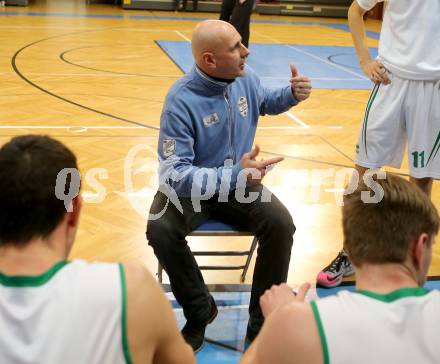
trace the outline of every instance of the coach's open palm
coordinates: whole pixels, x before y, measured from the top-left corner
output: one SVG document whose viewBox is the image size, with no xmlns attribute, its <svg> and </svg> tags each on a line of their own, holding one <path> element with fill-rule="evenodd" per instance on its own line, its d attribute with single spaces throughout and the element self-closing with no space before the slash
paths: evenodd
<svg viewBox="0 0 440 364">
<path fill-rule="evenodd" d="M 249 171 L 247 183 L 251 185 L 255 185 L 260 184 L 265 175 L 272 169 L 274 165 L 285 159 L 282 157 L 274 157 L 266 160 L 262 159 L 259 162 L 255 159 L 261 150 L 257 144 L 250 152 L 244 154 L 240 162 L 243 169 L 248 169 Z"/>
</svg>

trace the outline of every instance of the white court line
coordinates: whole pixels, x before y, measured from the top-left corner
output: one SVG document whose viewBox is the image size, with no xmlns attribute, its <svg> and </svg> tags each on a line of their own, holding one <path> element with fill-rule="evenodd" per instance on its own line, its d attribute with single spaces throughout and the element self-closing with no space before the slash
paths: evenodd
<svg viewBox="0 0 440 364">
<path fill-rule="evenodd" d="M 105 129 L 145 129 L 145 127 L 137 126 L 80 126 L 78 125 L 64 126 L 16 126 L 12 125 L 8 126 L 7 125 L 3 126 L 3 124 L 0 128 L 1 129 L 79 129 Z"/>
<path fill-rule="evenodd" d="M 109 72 L 107 71 L 101 71 L 104 73 L 98 73 L 100 74 L 88 73 L 28 73 L 25 75 L 37 76 L 41 76 L 48 77 L 52 76 L 56 77 L 61 76 L 80 76 L 91 77 L 89 76 L 98 77 L 139 77 L 139 75 L 133 74 L 128 74 L 106 73 L 103 72 Z M 153 77 L 176 78 L 180 77 L 182 76 L 174 75 L 163 75 L 155 74 L 155 75 L 148 76 L 150 75 L 144 75 L 146 76 Z M 13 74 L 12 72 L 9 74 Z"/>
<path fill-rule="evenodd" d="M 266 38 L 277 44 L 280 44 L 292 49 L 300 53 L 310 56 L 310 57 L 329 65 L 361 78 L 365 80 L 369 80 L 368 78 L 355 72 L 345 68 L 345 67 L 332 63 L 324 59 L 314 55 L 308 52 L 287 44 L 284 44 L 274 38 L 271 37 L 254 31 L 254 33 L 260 34 L 258 35 L 265 38 Z"/>
<path fill-rule="evenodd" d="M 277 126 L 257 127 L 257 129 L 264 130 L 294 130 L 305 129 L 309 129 L 312 127 L 306 124 L 305 125 L 307 126 Z M 326 128 L 331 129 L 343 129 L 343 127 L 341 126 L 329 126 Z"/>
<path fill-rule="evenodd" d="M 185 40 L 190 43 L 191 43 L 191 40 L 179 31 L 177 30 L 173 31 Z"/>
<path fill-rule="evenodd" d="M 47 26 L 20 26 L 4 25 L 0 25 L 0 29 L 18 29 L 22 30 L 29 29 L 40 29 L 63 30 L 97 30 L 118 31 L 141 32 L 146 32 L 169 33 L 169 30 L 165 29 L 149 28 L 113 28 L 107 29 L 109 28 L 91 27 L 69 27 Z"/>
<path fill-rule="evenodd" d="M 304 129 L 305 127 L 303 126 L 263 126 L 259 127 L 257 127 L 257 129 L 264 130 L 287 130 L 291 129 L 292 130 Z M 309 126 L 305 126 L 307 127 L 305 128 L 309 128 Z"/>
<path fill-rule="evenodd" d="M 0 25 L 0 28 L 3 29 L 52 29 L 71 30 L 96 30 L 101 29 L 103 28 L 89 27 L 60 27 L 40 26 L 18 26 L 4 25 Z"/>
<path fill-rule="evenodd" d="M 140 32 L 144 31 L 151 32 L 156 32 L 161 33 L 161 32 L 165 33 L 169 33 L 171 31 L 167 29 L 148 28 L 117 28 L 115 29 L 111 29 L 109 30 L 116 31 L 127 31 Z"/>
<path fill-rule="evenodd" d="M 294 121 L 298 124 L 303 128 L 307 128 L 306 129 L 310 128 L 310 126 L 294 115 L 289 111 L 287 111 L 283 114 L 285 114 Z"/>
<path fill-rule="evenodd" d="M 311 78 L 314 80 L 334 81 L 349 81 L 364 82 L 364 80 L 351 78 Z M 285 77 L 278 77 L 264 76 L 259 77 L 262 79 L 279 79 L 284 80 L 287 78 Z"/>
<path fill-rule="evenodd" d="M 344 71 L 348 73 L 352 74 L 365 80 L 369 80 L 368 78 L 362 75 L 357 74 L 357 73 L 345 68 L 346 67 L 340 66 L 338 65 L 321 58 L 310 53 L 302 50 L 296 47 L 289 45 L 285 45 L 288 47 L 297 51 L 298 52 L 305 54 L 315 59 L 334 67 Z"/>
<path fill-rule="evenodd" d="M 248 303 L 247 305 L 240 305 L 222 306 L 218 306 L 216 307 L 220 310 L 224 310 L 241 309 L 245 309 L 249 308 L 249 307 Z M 181 308 L 173 308 L 173 311 L 178 312 L 180 312 L 184 310 Z"/>
<path fill-rule="evenodd" d="M 26 125 L 22 126 L 12 125 L 0 125 L 0 129 L 56 129 L 60 130 L 64 129 L 68 130 L 73 129 L 72 131 L 81 132 L 87 131 L 87 129 L 96 130 L 113 130 L 136 129 L 145 129 L 145 127 L 139 126 L 74 126 L 76 125 L 68 126 L 39 126 L 31 125 L 33 126 Z M 300 124 L 300 126 L 263 126 L 257 127 L 257 129 L 266 130 L 277 130 L 300 129 L 309 128 L 311 127 L 299 120 L 296 121 L 305 125 Z M 292 115 L 293 118 L 297 118 L 296 117 Z M 145 124 L 150 126 L 151 124 Z"/>
</svg>

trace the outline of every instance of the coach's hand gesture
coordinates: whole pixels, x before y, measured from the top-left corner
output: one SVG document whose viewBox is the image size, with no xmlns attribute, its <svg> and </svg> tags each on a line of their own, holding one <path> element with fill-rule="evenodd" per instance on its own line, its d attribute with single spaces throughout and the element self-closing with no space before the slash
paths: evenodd
<svg viewBox="0 0 440 364">
<path fill-rule="evenodd" d="M 299 76 L 297 68 L 294 64 L 290 64 L 291 74 L 291 79 L 290 79 L 292 91 L 293 96 L 299 101 L 302 101 L 308 98 L 310 94 L 312 88 L 310 79 L 305 76 Z"/>
<path fill-rule="evenodd" d="M 242 169 L 248 169 L 249 173 L 247 177 L 248 181 L 247 182 L 251 185 L 255 185 L 260 184 L 265 175 L 273 168 L 275 164 L 283 160 L 283 157 L 276 157 L 265 160 L 263 159 L 257 162 L 256 158 L 260 151 L 258 144 L 249 152 L 244 154 L 240 162 Z"/>
</svg>

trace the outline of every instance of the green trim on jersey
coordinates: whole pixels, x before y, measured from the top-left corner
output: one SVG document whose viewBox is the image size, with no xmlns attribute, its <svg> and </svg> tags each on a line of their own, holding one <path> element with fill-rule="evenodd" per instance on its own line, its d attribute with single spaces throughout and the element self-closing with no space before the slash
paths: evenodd
<svg viewBox="0 0 440 364">
<path fill-rule="evenodd" d="M 361 294 L 366 296 L 386 303 L 390 303 L 402 298 L 411 297 L 418 297 L 423 296 L 429 293 L 430 291 L 424 288 L 420 287 L 416 287 L 412 288 L 405 288 L 399 289 L 387 294 L 380 294 L 365 290 L 353 291 L 356 293 Z"/>
<path fill-rule="evenodd" d="M 330 363 L 329 356 L 328 347 L 323 326 L 319 312 L 315 301 L 311 301 L 310 303 L 315 319 L 319 334 L 322 348 L 323 358 L 323 362 L 324 364 L 328 364 Z"/>
<path fill-rule="evenodd" d="M 367 134 L 366 136 L 367 131 L 368 119 L 372 104 L 373 103 L 379 89 L 380 83 L 379 83 L 374 86 L 371 94 L 367 103 L 366 111 L 365 112 L 363 124 L 362 129 L 362 138 L 365 150 L 365 154 L 368 155 L 367 150 Z"/>
<path fill-rule="evenodd" d="M 128 344 L 127 331 L 127 294 L 126 285 L 125 272 L 123 264 L 119 262 L 119 268 L 121 285 L 122 307 L 121 321 L 122 339 L 122 344 L 124 356 L 125 360 L 127 364 L 132 364 L 131 354 L 130 353 Z"/>
<path fill-rule="evenodd" d="M 39 275 L 29 276 L 23 276 L 17 275 L 11 276 L 0 273 L 0 284 L 4 286 L 13 287 L 34 287 L 41 286 L 45 284 L 62 268 L 70 262 L 63 260 L 53 265 L 49 270 L 44 273 Z"/>
<path fill-rule="evenodd" d="M 428 158 L 426 165 L 426 167 L 429 163 L 434 152 L 435 152 L 433 160 L 435 158 L 439 150 L 440 146 L 440 131 L 437 136 L 436 140 Z"/>
</svg>

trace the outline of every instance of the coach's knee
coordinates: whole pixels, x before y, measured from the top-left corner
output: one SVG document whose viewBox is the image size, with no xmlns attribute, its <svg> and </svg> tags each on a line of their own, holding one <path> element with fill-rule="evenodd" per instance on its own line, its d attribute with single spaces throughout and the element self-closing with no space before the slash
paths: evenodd
<svg viewBox="0 0 440 364">
<path fill-rule="evenodd" d="M 150 220 L 148 221 L 147 226 L 146 237 L 149 245 L 153 247 L 156 254 L 158 249 L 162 250 L 167 249 L 167 245 L 173 241 L 173 235 L 175 231 L 171 223 L 165 219 L 161 218 L 162 219 Z"/>
<path fill-rule="evenodd" d="M 276 219 L 274 222 L 275 226 L 275 228 L 278 232 L 280 234 L 284 236 L 291 236 L 293 241 L 293 236 L 296 230 L 296 226 L 294 224 L 293 219 L 291 215 L 287 209 L 284 209 L 286 210 L 282 213 L 277 214 Z"/>
<path fill-rule="evenodd" d="M 293 241 L 293 236 L 296 230 L 292 217 L 288 210 L 284 207 L 275 210 L 266 215 L 265 221 L 262 223 L 262 227 L 265 229 L 267 234 L 275 235 L 280 238 L 276 240 L 281 244 L 289 245 L 285 248 L 291 248 Z"/>
</svg>

